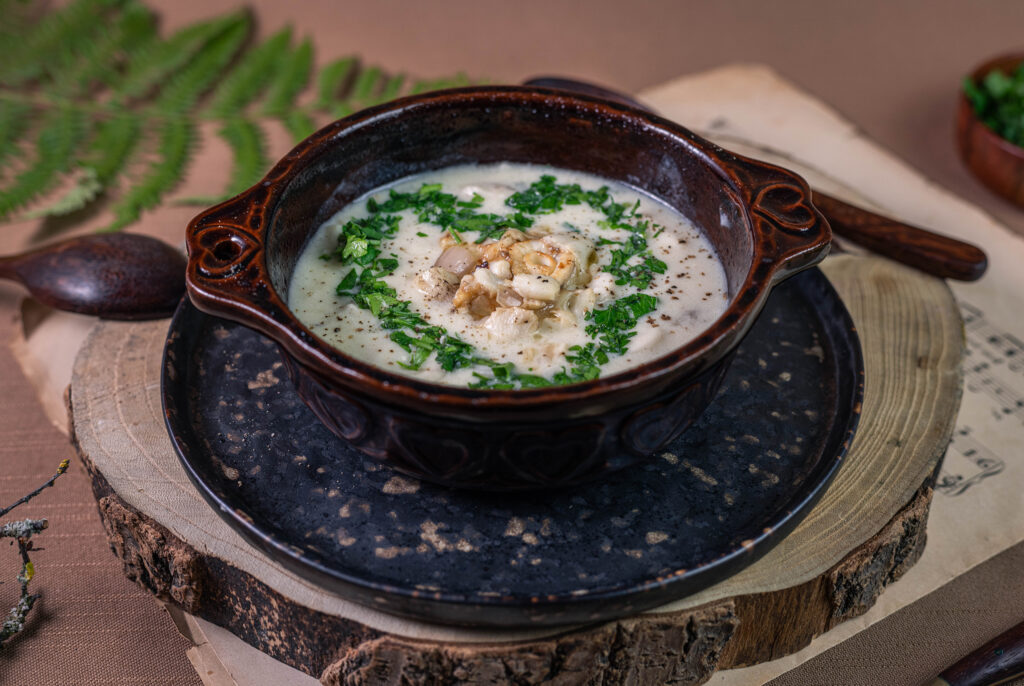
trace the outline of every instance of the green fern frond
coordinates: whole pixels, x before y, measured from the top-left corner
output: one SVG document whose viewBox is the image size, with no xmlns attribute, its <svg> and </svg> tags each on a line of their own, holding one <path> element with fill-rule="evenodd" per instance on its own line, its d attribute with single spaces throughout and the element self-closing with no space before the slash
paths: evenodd
<svg viewBox="0 0 1024 686">
<path fill-rule="evenodd" d="M 251 22 L 248 13 L 242 13 L 222 32 L 206 43 L 187 65 L 172 77 L 161 90 L 154 105 L 163 113 L 184 112 L 192 108 L 201 96 L 209 89 L 235 56 L 248 36 Z"/>
<path fill-rule="evenodd" d="M 252 50 L 248 51 L 213 93 L 205 113 L 207 117 L 218 119 L 236 117 L 266 88 L 277 72 L 283 68 L 285 59 L 290 56 L 291 30 L 289 26 L 274 35 Z"/>
<path fill-rule="evenodd" d="M 30 123 L 33 110 L 32 106 L 26 103 L 12 100 L 0 99 L 0 166 L 6 157 L 17 150 L 22 137 L 28 128 Z"/>
<path fill-rule="evenodd" d="M 91 169 L 98 182 L 104 187 L 108 186 L 127 161 L 138 141 L 141 129 L 140 118 L 135 114 L 127 111 L 118 113 L 109 119 L 99 124 L 88 151 L 81 163 L 83 167 Z"/>
<path fill-rule="evenodd" d="M 358 61 L 356 57 L 345 57 L 330 63 L 322 68 L 317 78 L 317 97 L 314 107 L 321 110 L 330 111 L 337 101 L 350 78 L 357 67 Z"/>
<path fill-rule="evenodd" d="M 20 0 L 0 0 L 0 16 L 4 17 L 0 27 L 0 45 L 7 46 L 9 55 L 19 51 L 9 49 L 17 45 L 19 40 L 30 32 L 34 24 L 32 17 L 36 10 L 31 4 Z"/>
<path fill-rule="evenodd" d="M 398 97 L 405 82 L 406 78 L 403 74 L 398 74 L 388 79 L 378 101 L 383 102 L 387 102 Z"/>
<path fill-rule="evenodd" d="M 59 174 L 67 170 L 73 157 L 76 146 L 83 136 L 86 121 L 81 111 L 71 106 L 65 106 L 53 111 L 45 117 L 36 141 L 37 157 L 33 163 L 16 176 L 12 186 L 0 192 L 0 219 L 7 217 L 12 211 L 26 204 L 40 194 L 50 189 L 56 181 Z"/>
<path fill-rule="evenodd" d="M 159 203 L 163 196 L 176 186 L 184 176 L 185 168 L 189 159 L 194 138 L 194 128 L 191 122 L 184 118 L 169 120 L 162 124 L 159 134 L 159 144 L 157 158 L 151 162 L 140 180 L 128 190 L 113 207 L 114 221 L 100 231 L 107 232 L 116 231 L 138 220 L 144 210 L 153 208 Z"/>
<path fill-rule="evenodd" d="M 52 49 L 52 57 L 45 58 L 38 65 L 45 69 L 46 76 L 50 79 L 55 79 L 63 73 L 81 63 L 106 33 L 107 23 L 113 14 L 112 10 L 124 4 L 124 0 L 96 0 L 87 3 L 92 15 L 85 15 L 78 19 L 77 23 L 65 27 L 64 35 Z"/>
<path fill-rule="evenodd" d="M 351 99 L 356 103 L 361 104 L 369 104 L 373 102 L 373 97 L 383 86 L 384 77 L 380 68 L 376 67 L 368 67 L 361 72 L 357 78 L 353 86 Z"/>
<path fill-rule="evenodd" d="M 60 72 L 55 76 L 52 90 L 57 93 L 64 93 L 74 96 L 88 93 L 97 82 L 112 87 L 120 77 L 119 68 L 137 53 L 141 47 L 154 41 L 156 36 L 156 18 L 150 10 L 135 2 L 128 2 L 121 13 L 115 18 L 109 30 L 104 31 L 99 41 L 87 45 L 76 64 Z"/>
<path fill-rule="evenodd" d="M 415 82 L 410 91 L 410 94 L 418 94 L 424 92 L 458 87 L 470 85 L 471 81 L 465 74 L 459 73 L 454 78 L 427 80 L 422 80 Z"/>
<path fill-rule="evenodd" d="M 59 185 L 63 192 L 25 217 L 73 213 L 120 184 L 112 196 L 113 220 L 105 230 L 117 230 L 139 219 L 144 211 L 157 205 L 185 176 L 201 117 L 220 123 L 218 132 L 231 148 L 233 163 L 225 192 L 234 194 L 255 183 L 268 166 L 263 124 L 268 116 L 279 120 L 296 141 L 312 133 L 326 115 L 342 117 L 359 108 L 396 98 L 409 88 L 403 75 L 388 75 L 375 66 L 363 67 L 354 55 L 335 60 L 314 72 L 314 46 L 308 37 L 292 47 L 292 30 L 287 28 L 251 45 L 252 18 L 247 9 L 187 26 L 163 40 L 157 36 L 155 15 L 138 0 L 73 0 L 53 11 L 32 0 L 0 0 L 0 221 Z M 452 79 L 414 82 L 413 92 L 468 83 L 463 76 Z M 125 168 L 139 169 L 126 184 Z M 312 104 L 299 104 L 308 89 Z"/>
<path fill-rule="evenodd" d="M 136 55 L 125 78 L 114 90 L 118 101 L 142 99 L 186 65 L 213 39 L 238 23 L 238 15 L 235 14 L 202 22 L 185 27 L 166 40 L 154 42 Z"/>
<path fill-rule="evenodd" d="M 243 118 L 233 118 L 228 120 L 218 133 L 227 141 L 234 154 L 234 162 L 229 183 L 226 192 L 226 198 L 238 194 L 258 181 L 266 171 L 267 165 L 263 132 L 257 125 Z"/>
<path fill-rule="evenodd" d="M 351 115 L 355 110 L 352 104 L 349 100 L 343 100 L 334 105 L 329 111 L 330 116 L 335 119 L 340 119 Z"/>
<path fill-rule="evenodd" d="M 307 87 L 311 74 L 313 58 L 313 46 L 311 40 L 307 38 L 287 57 L 269 85 L 262 112 L 268 116 L 279 117 L 286 117 L 293 109 L 298 95 Z"/>
<path fill-rule="evenodd" d="M 102 22 L 96 20 L 108 9 L 116 5 L 121 0 L 76 0 L 61 11 L 48 14 L 23 41 L 16 42 L 14 51 L 9 51 L 0 65 L 0 83 L 17 86 L 36 79 L 69 62 L 86 41 L 90 40 L 102 26 Z"/>
<path fill-rule="evenodd" d="M 44 207 L 25 214 L 25 218 L 34 219 L 50 216 L 62 216 L 82 209 L 95 199 L 103 190 L 103 185 L 96 176 L 96 172 L 90 168 L 86 167 L 78 170 L 73 179 L 73 186 L 56 200 L 50 204 Z"/>
<path fill-rule="evenodd" d="M 295 110 L 286 113 L 282 121 L 296 143 L 304 139 L 317 130 L 317 124 L 310 115 L 300 110 Z"/>
</svg>

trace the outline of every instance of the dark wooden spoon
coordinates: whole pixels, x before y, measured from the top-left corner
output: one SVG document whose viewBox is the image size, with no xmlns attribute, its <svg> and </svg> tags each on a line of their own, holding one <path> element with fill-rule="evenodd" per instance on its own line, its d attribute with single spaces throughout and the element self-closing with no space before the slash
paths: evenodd
<svg viewBox="0 0 1024 686">
<path fill-rule="evenodd" d="M 56 309 L 120 320 L 136 320 L 162 318 L 172 314 L 183 294 L 186 260 L 182 253 L 154 238 L 137 234 L 110 234 L 77 237 L 22 254 L 0 258 L 0 278 L 11 279 L 22 283 L 37 300 Z"/>
<path fill-rule="evenodd" d="M 880 215 L 868 211 L 818 191 L 812 191 L 814 204 L 824 215 L 835 233 L 876 253 L 936 276 L 965 281 L 978 280 L 987 269 L 987 255 L 976 246 Z M 648 111 L 646 107 L 630 96 L 590 83 L 558 77 L 537 77 L 525 81 L 523 85 L 559 89 L 597 97 Z"/>
</svg>

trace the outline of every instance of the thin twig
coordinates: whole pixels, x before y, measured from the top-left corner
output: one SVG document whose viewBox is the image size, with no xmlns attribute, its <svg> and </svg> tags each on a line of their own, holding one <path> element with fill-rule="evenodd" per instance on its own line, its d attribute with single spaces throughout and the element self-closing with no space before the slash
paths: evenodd
<svg viewBox="0 0 1024 686">
<path fill-rule="evenodd" d="M 18 602 L 9 612 L 5 620 L 0 625 L 0 650 L 5 642 L 23 629 L 29 612 L 40 596 L 29 592 L 29 583 L 35 575 L 34 565 L 28 553 L 33 549 L 31 537 L 47 528 L 49 522 L 45 519 L 25 519 L 20 521 L 10 522 L 0 525 L 0 538 L 12 538 L 16 541 L 22 564 L 20 573 L 17 577 L 20 589 L 20 596 Z M 52 477 L 39 487 L 0 512 L 1 517 L 16 507 L 27 502 L 52 485 L 68 468 L 70 460 L 63 460 Z"/>
<path fill-rule="evenodd" d="M 59 465 L 56 472 L 49 480 L 32 492 L 17 501 L 8 507 L 0 510 L 0 518 L 18 506 L 27 502 L 38 495 L 45 489 L 52 486 L 58 477 L 65 473 L 69 465 L 69 460 L 65 459 Z"/>
</svg>

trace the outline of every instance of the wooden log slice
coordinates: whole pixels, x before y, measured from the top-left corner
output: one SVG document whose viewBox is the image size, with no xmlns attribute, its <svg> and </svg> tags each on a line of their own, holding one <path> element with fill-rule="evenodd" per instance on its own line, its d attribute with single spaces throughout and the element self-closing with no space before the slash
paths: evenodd
<svg viewBox="0 0 1024 686">
<path fill-rule="evenodd" d="M 75 443 L 89 472 L 113 552 L 123 561 L 126 575 L 159 598 L 224 627 L 264 652 L 329 684 L 426 683 L 605 683 L 698 684 L 717 670 L 758 663 L 800 650 L 815 636 L 869 609 L 883 589 L 916 562 L 923 550 L 932 482 L 952 432 L 961 391 L 962 321 L 946 284 L 881 259 L 845 256 L 831 259 L 824 267 L 857 322 L 866 361 L 866 391 L 860 430 L 841 471 L 822 499 L 794 532 L 763 558 L 735 576 L 696 595 L 640 615 L 594 626 L 504 631 L 437 626 L 383 614 L 333 596 L 277 566 L 241 540 L 201 498 L 188 481 L 164 432 L 158 385 L 166 323 L 98 325 L 76 361 L 69 402 Z"/>
</svg>

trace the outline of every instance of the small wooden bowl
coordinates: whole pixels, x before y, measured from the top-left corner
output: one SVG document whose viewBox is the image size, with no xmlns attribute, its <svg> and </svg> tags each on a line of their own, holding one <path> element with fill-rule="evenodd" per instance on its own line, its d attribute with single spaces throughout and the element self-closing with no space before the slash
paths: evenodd
<svg viewBox="0 0 1024 686">
<path fill-rule="evenodd" d="M 961 88 L 959 94 L 956 131 L 958 147 L 962 158 L 968 169 L 990 189 L 1019 206 L 1024 207 L 1024 148 L 1006 140 L 981 121 Z M 1015 53 L 996 57 L 979 66 L 971 73 L 970 78 L 978 81 L 991 71 L 998 70 L 1008 74 L 1015 70 L 1024 59 L 1024 53 Z"/>
</svg>

